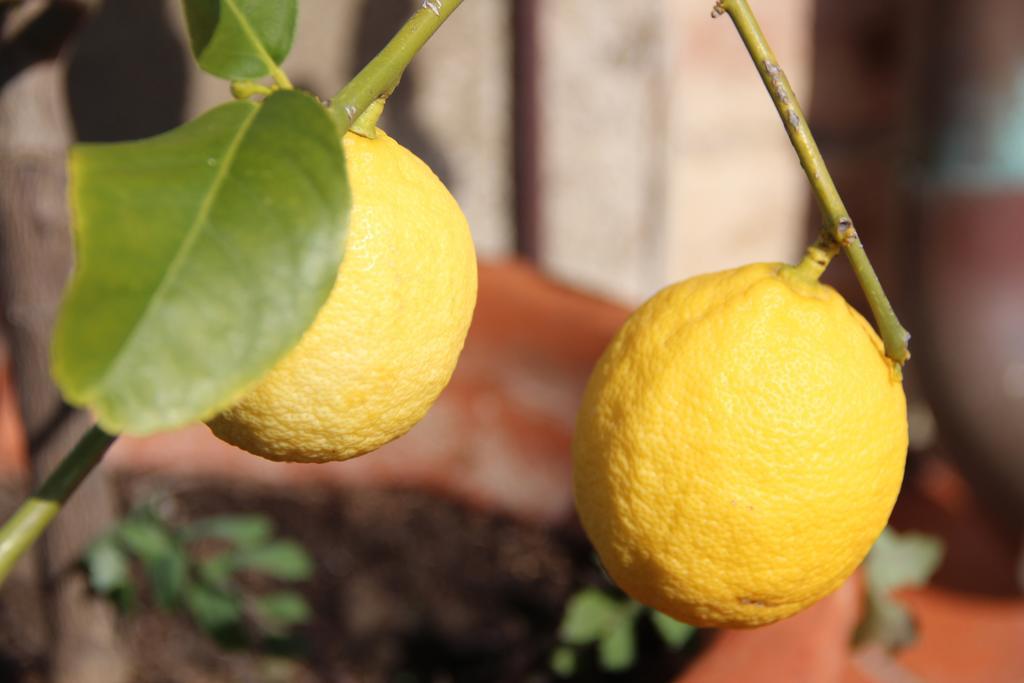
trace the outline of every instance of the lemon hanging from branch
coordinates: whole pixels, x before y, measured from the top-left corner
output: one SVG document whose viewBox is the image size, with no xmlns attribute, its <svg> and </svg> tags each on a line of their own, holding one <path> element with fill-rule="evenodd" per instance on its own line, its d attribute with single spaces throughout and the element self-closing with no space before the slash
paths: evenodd
<svg viewBox="0 0 1024 683">
<path fill-rule="evenodd" d="M 581 521 L 611 577 L 632 597 L 679 620 L 698 626 L 755 627 L 790 616 L 832 592 L 857 568 L 886 525 L 901 485 L 909 439 L 901 367 L 909 357 L 908 334 L 898 322 L 811 134 L 800 105 L 745 0 L 718 0 L 711 16 L 730 15 L 765 84 L 822 209 L 824 229 L 799 265 L 757 264 L 693 278 L 662 290 L 633 314 L 605 352 L 590 379 L 580 411 L 573 446 L 575 500 Z M 881 337 L 838 293 L 816 280 L 840 249 L 846 253 L 881 331 Z"/>
<path fill-rule="evenodd" d="M 309 462 L 342 460 L 366 453 L 404 434 L 422 418 L 451 377 L 468 330 L 476 300 L 477 276 L 475 254 L 467 222 L 453 197 L 423 162 L 378 129 L 373 140 L 350 132 L 343 139 L 352 196 L 352 208 L 345 256 L 333 291 L 299 344 L 236 404 L 208 423 L 219 438 L 268 459 Z"/>
<path fill-rule="evenodd" d="M 687 280 L 662 290 L 633 314 L 600 359 L 586 390 L 573 447 L 576 504 L 582 523 L 610 576 L 632 597 L 681 621 L 700 626 L 754 627 L 791 615 L 830 593 L 859 565 L 886 524 L 901 484 L 907 445 L 906 403 L 899 376 L 872 327 L 832 289 L 781 264 L 757 264 Z"/>
</svg>

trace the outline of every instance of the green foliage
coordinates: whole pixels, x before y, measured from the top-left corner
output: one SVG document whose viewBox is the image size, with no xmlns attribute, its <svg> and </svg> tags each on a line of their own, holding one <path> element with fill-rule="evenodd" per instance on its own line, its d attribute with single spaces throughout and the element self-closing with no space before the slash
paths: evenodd
<svg viewBox="0 0 1024 683">
<path fill-rule="evenodd" d="M 128 553 L 141 561 L 152 586 L 155 599 L 160 607 L 167 608 L 175 606 L 185 583 L 187 571 L 187 558 L 183 547 L 172 534 L 171 530 L 159 523 L 149 515 L 126 518 L 117 528 L 114 533 L 114 539 Z"/>
<path fill-rule="evenodd" d="M 240 602 L 224 590 L 199 583 L 190 583 L 186 588 L 183 595 L 185 602 L 185 607 L 193 619 L 204 631 L 216 637 L 221 637 L 234 631 L 243 621 L 243 611 Z"/>
<path fill-rule="evenodd" d="M 559 631 L 560 640 L 568 645 L 585 646 L 597 642 L 607 633 L 614 629 L 618 622 L 632 619 L 638 606 L 634 603 L 618 599 L 597 588 L 584 588 L 570 598 Z"/>
<path fill-rule="evenodd" d="M 275 541 L 265 545 L 255 546 L 238 550 L 234 555 L 234 568 L 241 570 L 246 570 L 266 575 L 284 581 L 304 581 L 312 575 L 313 567 L 309 556 L 299 544 L 291 541 Z"/>
<path fill-rule="evenodd" d="M 636 637 L 634 627 L 634 619 L 621 619 L 597 643 L 599 661 L 602 669 L 609 672 L 622 672 L 632 667 L 635 660 L 636 650 Z"/>
<path fill-rule="evenodd" d="M 680 622 L 660 612 L 652 610 L 650 614 L 651 621 L 661 638 L 671 649 L 676 650 L 681 649 L 692 638 L 696 631 L 695 627 L 683 622 Z"/>
<path fill-rule="evenodd" d="M 84 562 L 88 568 L 90 587 L 94 592 L 108 596 L 115 600 L 122 610 L 130 609 L 134 603 L 135 594 L 130 571 L 130 560 L 127 554 L 110 534 L 96 540 L 86 551 Z"/>
<path fill-rule="evenodd" d="M 288 631 L 291 627 L 308 622 L 312 615 L 311 608 L 302 595 L 294 591 L 283 590 L 256 598 L 253 602 L 253 611 L 267 632 L 274 633 L 280 633 Z"/>
<path fill-rule="evenodd" d="M 294 39 L 298 6 L 297 0 L 183 0 L 193 54 L 200 67 L 211 74 L 228 79 L 249 79 L 267 76 L 285 59 L 291 48 Z"/>
<path fill-rule="evenodd" d="M 588 587 L 580 590 L 569 599 L 559 629 L 559 645 L 553 650 L 549 660 L 550 669 L 560 678 L 570 678 L 576 674 L 581 656 L 595 648 L 600 669 L 610 673 L 619 673 L 630 669 L 635 665 L 637 642 L 636 632 L 642 618 L 646 615 L 667 647 L 673 650 L 680 650 L 696 634 L 696 629 L 631 600 L 597 588 Z"/>
<path fill-rule="evenodd" d="M 53 373 L 68 402 L 92 408 L 101 427 L 110 432 L 149 433 L 208 418 L 223 408 L 297 343 L 331 290 L 341 260 L 350 201 L 339 132 L 324 108 L 311 96 L 290 90 L 271 94 L 263 103 L 237 102 L 226 104 L 168 133 L 132 143 L 78 145 L 72 152 L 70 199 L 76 227 L 77 264 L 57 321 L 53 344 Z"/>
<path fill-rule="evenodd" d="M 569 678 L 573 676 L 577 669 L 577 650 L 571 646 L 559 645 L 553 650 L 549 660 L 549 666 L 553 673 L 560 678 Z"/>
<path fill-rule="evenodd" d="M 865 616 L 858 628 L 855 639 L 858 643 L 873 642 L 879 643 L 889 649 L 896 649 L 911 644 L 917 636 L 914 620 L 906 608 L 892 597 L 892 593 L 900 589 L 925 585 L 940 565 L 944 552 L 942 540 L 934 537 L 916 533 L 900 534 L 887 527 L 876 542 L 865 563 L 867 587 L 867 608 Z"/>
<path fill-rule="evenodd" d="M 195 521 L 182 530 L 182 536 L 187 541 L 194 541 L 211 538 L 227 541 L 240 548 L 263 544 L 272 536 L 273 526 L 271 522 L 266 516 L 259 514 L 226 514 Z"/>
<path fill-rule="evenodd" d="M 184 610 L 202 630 L 224 643 L 236 643 L 248 632 L 262 638 L 283 638 L 312 618 L 312 610 L 300 592 L 280 586 L 307 580 L 313 573 L 312 559 L 302 546 L 291 540 L 274 538 L 272 522 L 263 515 L 230 515 L 209 517 L 178 527 L 167 524 L 146 507 L 123 519 L 116 527 L 93 542 L 83 557 L 92 589 L 115 600 L 123 612 L 131 609 L 143 584 L 132 570 L 132 559 L 137 560 L 155 601 L 161 608 Z M 271 581 L 273 588 L 259 592 L 250 589 L 246 577 L 260 577 L 261 584 Z"/>
</svg>

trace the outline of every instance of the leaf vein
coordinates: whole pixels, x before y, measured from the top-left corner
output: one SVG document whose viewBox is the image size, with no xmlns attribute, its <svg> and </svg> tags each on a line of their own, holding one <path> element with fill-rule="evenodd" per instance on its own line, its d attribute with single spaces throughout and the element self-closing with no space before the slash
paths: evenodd
<svg viewBox="0 0 1024 683">
<path fill-rule="evenodd" d="M 114 361 L 96 384 L 97 391 L 106 385 L 107 381 L 116 374 L 125 357 L 124 349 L 129 348 L 141 329 L 144 328 L 146 320 L 154 309 L 155 302 L 159 301 L 172 282 L 173 283 L 187 256 L 191 251 L 204 227 L 208 224 L 209 215 L 235 160 L 239 149 L 257 117 L 260 109 L 255 106 L 249 116 L 243 120 L 235 137 L 226 148 L 222 162 L 218 166 L 209 190 L 199 207 L 195 219 L 160 282 L 138 317 L 138 321 L 122 343 Z"/>
<path fill-rule="evenodd" d="M 234 0 L 223 0 L 224 4 L 235 14 L 244 33 L 254 46 L 258 55 L 267 67 L 269 72 L 273 73 L 278 66 L 277 62 L 273 58 L 269 53 L 260 38 L 256 33 L 245 14 L 239 8 Z"/>
</svg>

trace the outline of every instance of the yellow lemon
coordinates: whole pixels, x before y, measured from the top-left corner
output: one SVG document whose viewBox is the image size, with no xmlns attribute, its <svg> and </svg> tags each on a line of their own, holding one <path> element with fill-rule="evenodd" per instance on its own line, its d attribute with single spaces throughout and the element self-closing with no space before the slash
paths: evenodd
<svg viewBox="0 0 1024 683">
<path fill-rule="evenodd" d="M 752 627 L 790 616 L 833 591 L 857 568 L 886 524 L 901 485 L 908 441 L 905 397 L 900 378 L 872 327 L 832 289 L 779 264 L 756 264 L 682 281 L 659 292 L 632 315 L 600 359 L 586 389 L 573 444 L 575 501 L 581 521 L 611 578 L 632 597 L 675 618 L 699 626 Z"/>
<path fill-rule="evenodd" d="M 466 336 L 476 301 L 477 275 L 475 253 L 466 219 L 449 191 L 422 161 L 379 130 L 374 140 L 348 132 L 343 139 L 352 196 L 352 209 L 344 259 L 331 294 L 298 345 L 237 403 L 208 423 L 219 438 L 268 459 L 313 462 L 341 460 L 367 453 L 402 435 L 422 418 L 451 377 Z"/>
</svg>

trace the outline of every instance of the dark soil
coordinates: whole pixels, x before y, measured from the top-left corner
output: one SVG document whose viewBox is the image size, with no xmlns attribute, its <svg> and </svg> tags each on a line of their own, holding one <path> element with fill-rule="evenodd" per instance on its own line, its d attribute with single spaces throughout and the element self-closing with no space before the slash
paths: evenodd
<svg viewBox="0 0 1024 683">
<path fill-rule="evenodd" d="M 285 643 L 251 643 L 245 648 L 223 648 L 183 616 L 147 607 L 122 617 L 122 630 L 136 661 L 137 683 L 273 682 L 538 683 L 558 680 L 547 667 L 566 599 L 583 585 L 606 585 L 591 557 L 589 546 L 578 531 L 543 528 L 457 504 L 448 499 L 415 491 L 304 490 L 287 492 L 266 487 L 195 484 L 153 479 L 122 484 L 126 509 L 156 497 L 172 519 L 183 521 L 220 513 L 262 512 L 274 519 L 278 534 L 299 540 L 315 558 L 316 575 L 301 588 L 315 611 L 314 618 Z M 695 642 L 682 653 L 670 653 L 647 627 L 641 629 L 637 666 L 627 673 L 609 677 L 597 670 L 593 653 L 584 653 L 576 681 L 671 681 L 694 651 Z"/>
</svg>

